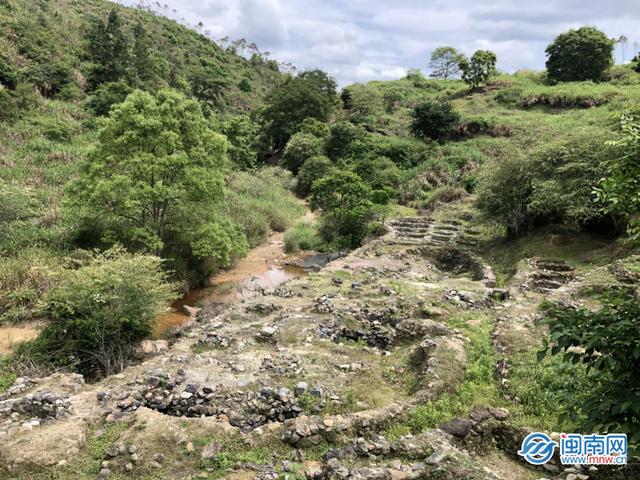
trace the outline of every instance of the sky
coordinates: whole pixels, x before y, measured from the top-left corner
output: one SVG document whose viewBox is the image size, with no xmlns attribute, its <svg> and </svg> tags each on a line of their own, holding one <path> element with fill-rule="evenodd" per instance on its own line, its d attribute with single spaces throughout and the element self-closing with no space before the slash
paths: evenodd
<svg viewBox="0 0 640 480">
<path fill-rule="evenodd" d="M 332 74 L 341 86 L 357 82 L 400 78 L 411 68 L 418 68 L 428 73 L 427 65 L 432 50 L 438 46 L 450 45 L 469 55 L 478 49 L 490 49 L 497 53 L 499 70 L 510 72 L 523 69 L 543 70 L 545 59 L 544 50 L 558 33 L 588 24 L 597 27 L 616 40 L 623 33 L 629 40 L 624 52 L 627 62 L 640 47 L 640 0 L 334 0 L 162 0 L 170 17 L 184 20 L 193 25 L 202 22 L 215 38 L 244 38 L 249 42 L 255 42 L 261 51 L 269 51 L 275 60 L 293 63 L 299 69 L 320 68 Z M 616 62 L 622 63 L 622 45 L 616 46 Z M 138 0 L 119 0 L 126 5 L 136 4 Z"/>
</svg>

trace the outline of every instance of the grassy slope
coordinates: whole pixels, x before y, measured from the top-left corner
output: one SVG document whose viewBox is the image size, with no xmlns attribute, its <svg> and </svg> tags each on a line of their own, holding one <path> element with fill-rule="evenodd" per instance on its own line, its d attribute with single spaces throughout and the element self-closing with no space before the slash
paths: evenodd
<svg viewBox="0 0 640 480">
<path fill-rule="evenodd" d="M 75 174 L 79 162 L 93 145 L 96 137 L 96 123 L 92 113 L 85 108 L 83 100 L 66 101 L 43 97 L 17 120 L 0 121 L 0 193 L 3 199 L 11 198 L 19 207 L 20 214 L 17 220 L 0 225 L 0 322 L 32 319 L 38 299 L 55 283 L 56 272 L 73 264 L 69 257 L 73 255 L 62 212 L 62 195 L 66 184 Z M 29 2 L 12 0 L 0 0 L 0 53 L 18 69 L 20 79 L 40 65 L 61 63 L 70 66 L 76 78 L 85 78 L 90 67 L 82 58 L 83 32 L 92 16 L 105 17 L 114 4 L 100 0 L 63 1 L 61 15 L 54 15 L 56 1 Z M 117 6 L 127 31 L 140 19 L 151 36 L 156 53 L 179 59 L 181 75 L 187 79 L 202 66 L 218 71 L 226 85 L 216 112 L 222 115 L 254 111 L 259 108 L 266 93 L 282 76 L 264 63 L 253 63 L 223 50 L 202 36 L 174 22 L 147 12 Z M 279 185 L 287 179 L 272 173 L 266 173 L 255 179 L 248 174 L 236 174 L 230 181 L 232 199 L 239 199 L 230 215 L 243 221 L 249 218 L 253 221 L 247 225 L 247 235 L 253 244 L 260 242 L 270 228 L 283 230 L 291 219 L 282 216 L 300 216 L 301 208 L 296 200 Z M 253 88 L 251 92 L 240 91 L 238 84 L 242 78 L 249 78 Z M 254 189 L 247 189 L 247 183 L 253 183 Z"/>
</svg>

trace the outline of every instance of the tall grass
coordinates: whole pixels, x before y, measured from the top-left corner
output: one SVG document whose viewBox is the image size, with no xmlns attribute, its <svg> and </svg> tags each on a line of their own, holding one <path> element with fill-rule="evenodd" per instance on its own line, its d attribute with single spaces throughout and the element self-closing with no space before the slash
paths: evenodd
<svg viewBox="0 0 640 480">
<path fill-rule="evenodd" d="M 256 245 L 263 241 L 270 231 L 283 232 L 304 213 L 305 208 L 293 195 L 287 188 L 291 181 L 290 174 L 281 168 L 269 167 L 255 173 L 241 172 L 234 172 L 229 179 L 230 192 L 228 201 L 230 217 L 241 225 L 250 243 Z"/>
</svg>

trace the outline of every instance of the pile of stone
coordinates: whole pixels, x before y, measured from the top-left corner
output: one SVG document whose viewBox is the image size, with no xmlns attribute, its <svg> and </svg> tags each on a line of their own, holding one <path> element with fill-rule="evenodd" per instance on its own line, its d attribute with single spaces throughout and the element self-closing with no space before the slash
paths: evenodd
<svg viewBox="0 0 640 480">
<path fill-rule="evenodd" d="M 72 405 L 68 398 L 46 391 L 33 393 L 20 398 L 16 398 L 0 401 L 0 435 L 4 435 L 19 428 L 30 429 L 44 423 L 67 418 L 72 412 Z"/>
<path fill-rule="evenodd" d="M 0 401 L 6 400 L 11 397 L 19 395 L 25 392 L 37 384 L 31 378 L 27 377 L 18 377 L 14 382 L 3 394 L 0 394 Z"/>
<path fill-rule="evenodd" d="M 286 354 L 282 353 L 278 353 L 270 357 L 263 358 L 260 368 L 260 372 L 272 371 L 277 374 L 283 376 L 292 377 L 301 375 L 304 371 L 303 367 L 302 360 L 299 356 Z"/>
<path fill-rule="evenodd" d="M 250 305 L 246 307 L 246 311 L 251 313 L 255 313 L 265 315 L 281 309 L 280 306 L 273 303 L 255 303 L 257 304 Z"/>
<path fill-rule="evenodd" d="M 313 303 L 312 311 L 316 313 L 332 313 L 335 311 L 335 307 L 329 295 L 323 295 L 323 296 L 316 298 Z"/>
<path fill-rule="evenodd" d="M 214 331 L 204 331 L 199 337 L 197 341 L 198 345 L 204 345 L 209 346 L 213 348 L 221 348 L 225 349 L 229 347 L 232 342 L 232 338 L 228 336 L 223 335 Z"/>
<path fill-rule="evenodd" d="M 199 417 L 206 416 L 226 417 L 232 425 L 250 431 L 269 422 L 280 422 L 296 417 L 302 413 L 302 409 L 298 405 L 295 395 L 287 388 L 272 389 L 266 386 L 259 391 L 231 391 L 220 385 L 202 385 L 194 383 L 188 383 L 182 371 L 172 377 L 161 371 L 154 371 L 146 379 L 141 389 L 125 392 L 118 398 L 117 407 L 123 411 L 133 411 L 143 406 L 171 416 Z"/>
<path fill-rule="evenodd" d="M 271 292 L 267 292 L 274 296 L 282 298 L 288 298 L 301 297 L 304 295 L 300 292 L 294 292 L 294 291 L 283 286 L 280 286 Z"/>
<path fill-rule="evenodd" d="M 491 300 L 488 296 L 480 297 L 471 292 L 445 288 L 443 292 L 443 296 L 444 300 L 464 308 L 485 308 L 491 305 Z"/>
</svg>

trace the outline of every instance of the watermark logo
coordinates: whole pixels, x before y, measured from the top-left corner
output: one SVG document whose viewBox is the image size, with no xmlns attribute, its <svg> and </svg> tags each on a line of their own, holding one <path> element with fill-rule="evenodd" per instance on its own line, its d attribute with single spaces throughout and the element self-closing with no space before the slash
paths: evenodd
<svg viewBox="0 0 640 480">
<path fill-rule="evenodd" d="M 570 465 L 622 465 L 627 463 L 627 434 L 589 435 L 560 433 L 560 444 L 552 440 L 547 434 L 535 432 L 528 435 L 524 440 L 518 454 L 530 463 L 536 465 L 541 465 L 546 463 L 553 457 L 556 447 L 559 447 L 560 463 Z"/>
<path fill-rule="evenodd" d="M 521 448 L 518 452 L 519 455 L 524 457 L 529 463 L 536 465 L 541 465 L 548 462 L 551 459 L 558 444 L 552 440 L 548 435 L 539 432 L 535 432 L 528 435 L 523 441 Z"/>
</svg>

